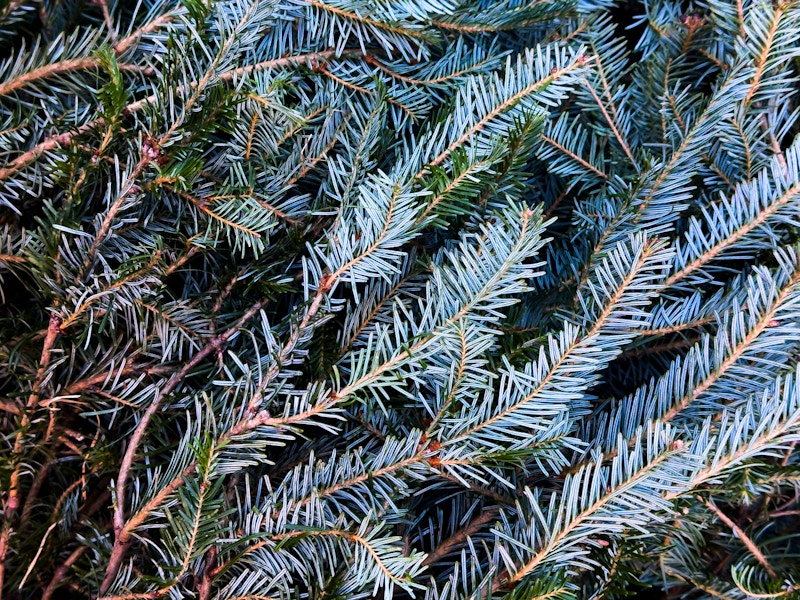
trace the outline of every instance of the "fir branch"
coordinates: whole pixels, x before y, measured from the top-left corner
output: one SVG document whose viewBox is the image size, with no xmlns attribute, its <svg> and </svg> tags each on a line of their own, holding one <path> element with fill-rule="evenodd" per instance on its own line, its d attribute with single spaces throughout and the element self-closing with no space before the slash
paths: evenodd
<svg viewBox="0 0 800 600">
<path fill-rule="evenodd" d="M 132 8 L 96 0 L 88 10 L 60 1 L 3 4 L 0 37 L 10 43 L 0 85 L 0 176 L 7 215 L 0 215 L 0 353 L 3 519 L 0 528 L 2 594 L 53 598 L 60 594 L 126 600 L 195 595 L 202 600 L 308 597 L 540 598 L 605 597 L 648 585 L 677 594 L 734 597 L 793 594 L 791 548 L 796 540 L 800 283 L 796 242 L 798 187 L 796 6 L 707 0 L 700 14 L 687 14 L 671 0 L 654 0 L 634 11 L 635 54 L 618 34 L 619 20 L 606 2 L 409 0 L 233 0 L 221 3 L 163 0 Z M 780 547 L 763 532 L 780 530 Z"/>
<path fill-rule="evenodd" d="M 0 84 L 0 96 L 9 95 L 23 88 L 51 77 L 82 71 L 95 70 L 101 67 L 101 59 L 95 56 L 85 56 L 87 57 L 69 59 L 47 64 L 22 73 L 5 81 Z M 138 43 L 140 39 L 171 23 L 179 13 L 176 9 L 160 15 L 123 38 L 113 43 L 111 48 L 119 59 Z M 141 73 L 153 74 L 152 69 L 123 61 L 118 66 L 120 70 Z M 107 6 L 103 0 L 102 6 L 107 14 Z M 113 36 L 113 28 L 109 28 L 109 32 Z"/>
<path fill-rule="evenodd" d="M 428 553 L 421 565 L 426 566 L 435 565 L 449 554 L 460 547 L 472 536 L 478 533 L 482 528 L 493 520 L 497 518 L 498 513 L 497 509 L 490 509 L 482 511 L 472 520 L 454 533 L 453 535 L 439 543 L 433 551 Z"/>
<path fill-rule="evenodd" d="M 670 422 L 694 400 L 710 387 L 719 379 L 740 359 L 745 352 L 773 322 L 774 317 L 785 302 L 797 291 L 797 287 L 800 282 L 800 266 L 790 276 L 783 287 L 779 290 L 770 306 L 760 315 L 744 337 L 734 346 L 730 349 L 725 358 L 709 376 L 701 381 L 690 391 L 676 401 L 672 405 L 661 417 L 662 422 Z"/>
<path fill-rule="evenodd" d="M 543 134 L 541 138 L 544 142 L 552 146 L 556 149 L 564 154 L 584 168 L 590 171 L 599 177 L 604 180 L 608 180 L 608 175 L 590 163 L 555 140 Z"/>
<path fill-rule="evenodd" d="M 586 522 L 591 523 L 592 518 L 598 513 L 606 509 L 608 505 L 619 499 L 624 502 L 625 493 L 640 487 L 647 489 L 650 479 L 669 465 L 670 460 L 675 456 L 673 448 L 667 447 L 647 458 L 643 464 L 637 465 L 638 469 L 620 477 L 594 499 L 587 498 L 581 501 L 583 508 L 567 515 L 550 537 L 545 540 L 541 548 L 535 550 L 524 563 L 515 568 L 513 572 L 505 571 L 497 577 L 492 587 L 494 593 L 506 590 L 512 590 L 537 568 L 547 560 L 554 560 L 555 553 L 561 548 L 566 548 L 578 542 L 574 538 L 573 532 L 578 529 Z M 587 477 L 591 467 L 587 466 L 586 473 L 575 474 L 577 478 Z M 610 470 L 615 471 L 620 467 L 613 465 Z M 645 514 L 641 518 L 648 518 Z"/>
<path fill-rule="evenodd" d="M 713 260 L 729 247 L 733 246 L 740 240 L 764 224 L 774 215 L 796 198 L 800 191 L 800 185 L 796 185 L 785 190 L 785 192 L 766 208 L 761 211 L 752 221 L 743 223 L 739 228 L 722 238 L 713 246 L 707 249 L 698 257 L 671 275 L 665 282 L 665 287 L 671 287 L 684 280 L 692 273 Z"/>
<path fill-rule="evenodd" d="M 755 95 L 758 91 L 767 63 L 770 52 L 773 50 L 773 45 L 784 14 L 784 8 L 781 4 L 777 4 L 774 8 L 770 17 L 770 24 L 767 30 L 763 34 L 763 39 L 760 51 L 754 60 L 755 72 L 752 78 L 748 92 L 743 101 L 744 106 L 749 107 L 751 104 Z"/>
</svg>

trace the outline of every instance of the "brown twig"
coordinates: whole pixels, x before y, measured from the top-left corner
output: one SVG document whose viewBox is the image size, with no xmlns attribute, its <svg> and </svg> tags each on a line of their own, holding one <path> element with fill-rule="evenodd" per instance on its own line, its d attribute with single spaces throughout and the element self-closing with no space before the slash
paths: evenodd
<svg viewBox="0 0 800 600">
<path fill-rule="evenodd" d="M 208 343 L 183 366 L 156 394 L 152 402 L 143 414 L 128 442 L 120 467 L 116 482 L 116 505 L 113 518 L 115 540 L 105 577 L 101 585 L 101 594 L 105 593 L 119 570 L 128 547 L 131 542 L 130 530 L 126 529 L 125 514 L 125 498 L 127 482 L 136 452 L 151 420 L 158 411 L 164 399 L 176 389 L 196 366 L 223 346 L 249 320 L 254 316 L 267 304 L 268 300 L 264 299 L 257 302 L 240 317 L 234 325 Z"/>
<path fill-rule="evenodd" d="M 199 579 L 198 592 L 198 600 L 208 600 L 211 594 L 213 578 L 211 575 L 216 565 L 217 549 L 213 545 L 206 553 L 204 569 L 202 575 Z"/>
<path fill-rule="evenodd" d="M 756 559 L 765 569 L 772 578 L 777 578 L 777 574 L 769 563 L 766 558 L 749 536 L 744 531 L 710 500 L 704 502 L 704 504 L 715 513 L 720 520 L 733 530 L 751 553 Z"/>
<path fill-rule="evenodd" d="M 34 502 L 38 496 L 39 491 L 44 483 L 51 468 L 55 461 L 56 460 L 50 460 L 41 466 L 29 489 L 21 512 L 20 521 L 20 525 L 24 524 L 28 519 L 34 507 Z"/>
<path fill-rule="evenodd" d="M 55 571 L 49 583 L 43 592 L 41 600 L 50 600 L 52 597 L 56 589 L 62 584 L 65 577 L 70 568 L 72 567 L 88 548 L 87 546 L 81 546 L 74 550 Z"/>
<path fill-rule="evenodd" d="M 107 0 L 91 0 L 95 5 L 99 6 L 102 13 L 105 25 L 113 42 L 116 43 L 116 35 L 113 23 L 109 9 L 108 5 Z"/>
<path fill-rule="evenodd" d="M 498 509 L 495 507 L 480 511 L 478 515 L 448 538 L 444 540 L 433 550 L 429 553 L 422 563 L 423 566 L 429 566 L 434 564 L 446 556 L 456 548 L 460 546 L 465 542 L 467 538 L 477 533 L 485 525 L 493 520 L 497 515 Z"/>
<path fill-rule="evenodd" d="M 30 415 L 37 407 L 42 384 L 50 364 L 52 350 L 60 333 L 61 318 L 54 312 L 50 317 L 48 328 L 44 340 L 37 373 L 25 407 L 21 412 L 20 425 L 14 444 L 13 455 L 19 457 L 23 453 L 25 436 L 30 423 Z M 13 521 L 20 504 L 20 496 L 19 485 L 21 462 L 18 460 L 10 476 L 7 496 L 3 505 L 4 520 L 0 534 L 0 590 L 3 589 L 6 561 L 8 556 L 9 544 Z"/>
</svg>

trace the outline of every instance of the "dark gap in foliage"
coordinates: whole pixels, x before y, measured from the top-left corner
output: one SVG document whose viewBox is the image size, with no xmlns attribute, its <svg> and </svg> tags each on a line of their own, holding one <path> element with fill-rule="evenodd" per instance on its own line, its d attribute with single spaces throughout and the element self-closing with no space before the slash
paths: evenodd
<svg viewBox="0 0 800 600">
<path fill-rule="evenodd" d="M 666 593 L 659 589 L 654 587 L 649 588 L 645 588 L 640 591 L 635 591 L 634 595 L 630 596 L 630 600 L 666 600 L 668 597 Z"/>
<path fill-rule="evenodd" d="M 647 20 L 642 21 L 638 18 L 645 13 L 645 7 L 642 0 L 619 0 L 610 11 L 614 18 L 616 35 L 617 37 L 625 39 L 629 51 L 633 53 L 634 61 L 639 53 L 635 51 L 636 46 L 647 27 Z"/>
</svg>

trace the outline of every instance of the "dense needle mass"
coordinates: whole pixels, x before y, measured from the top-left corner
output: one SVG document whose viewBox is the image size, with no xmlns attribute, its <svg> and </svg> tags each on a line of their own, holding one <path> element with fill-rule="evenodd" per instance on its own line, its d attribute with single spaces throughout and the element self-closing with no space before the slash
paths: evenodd
<svg viewBox="0 0 800 600">
<path fill-rule="evenodd" d="M 800 246 L 800 141 L 796 141 L 800 2 L 723 0 L 628 2 L 633 28 L 624 39 L 619 7 L 609 0 L 141 0 L 6 0 L 0 4 L 0 577 L 3 598 L 200 599 L 613 599 L 646 590 L 676 598 L 800 598 L 800 451 Z"/>
</svg>

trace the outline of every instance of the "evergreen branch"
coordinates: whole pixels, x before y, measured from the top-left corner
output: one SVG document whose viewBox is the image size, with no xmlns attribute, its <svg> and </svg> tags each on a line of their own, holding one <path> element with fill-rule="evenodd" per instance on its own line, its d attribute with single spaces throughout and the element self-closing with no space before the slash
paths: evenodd
<svg viewBox="0 0 800 600">
<path fill-rule="evenodd" d="M 436 166 L 444 162 L 456 149 L 461 147 L 471 138 L 487 126 L 491 122 L 525 98 L 543 90 L 553 83 L 566 75 L 579 71 L 583 68 L 583 61 L 579 59 L 551 72 L 541 79 L 533 81 L 526 85 L 497 104 L 477 120 L 447 147 L 427 164 Z"/>
<path fill-rule="evenodd" d="M 679 248 L 677 269 L 665 282 L 665 287 L 671 287 L 683 281 L 693 273 L 707 265 L 716 258 L 743 242 L 746 248 L 749 235 L 779 219 L 782 213 L 791 213 L 800 196 L 800 144 L 796 144 L 788 149 L 782 161 L 777 158 L 752 181 L 737 185 L 729 199 L 724 197 L 704 210 L 704 223 L 695 219 L 691 220 L 692 226 L 685 235 L 686 243 L 685 248 Z"/>
<path fill-rule="evenodd" d="M 594 262 L 601 257 L 608 242 L 620 234 L 625 224 L 632 226 L 637 230 L 659 223 L 659 227 L 672 219 L 663 207 L 675 202 L 685 191 L 686 186 L 679 184 L 680 192 L 670 184 L 670 200 L 666 203 L 656 203 L 656 208 L 652 208 L 654 199 L 658 197 L 659 191 L 666 182 L 672 182 L 671 175 L 699 151 L 701 141 L 711 134 L 715 125 L 725 118 L 742 94 L 741 84 L 745 70 L 741 69 L 727 77 L 724 83 L 714 95 L 706 108 L 695 120 L 677 147 L 652 181 L 643 189 L 630 198 L 626 198 L 613 217 L 606 225 L 594 246 L 579 278 L 578 286 L 579 290 L 584 286 Z M 643 174 L 642 178 L 650 178 L 652 171 Z"/>
<path fill-rule="evenodd" d="M 363 87 L 339 77 L 326 68 L 320 68 L 317 72 L 328 78 L 342 86 L 351 89 L 368 96 L 377 97 L 377 93 L 372 90 Z M 385 101 L 394 106 L 396 106 L 406 113 L 409 117 L 413 119 L 417 118 L 417 114 L 413 111 L 411 107 L 400 101 L 390 95 L 385 95 Z"/>
<path fill-rule="evenodd" d="M 721 401 L 734 402 L 736 396 L 743 393 L 736 383 L 737 378 L 744 379 L 743 374 L 748 378 L 749 389 L 762 389 L 758 372 L 752 367 L 765 359 L 775 364 L 782 356 L 769 353 L 786 352 L 763 336 L 768 335 L 776 336 L 775 330 L 781 327 L 779 312 L 784 311 L 791 320 L 794 300 L 800 285 L 800 267 L 796 264 L 784 264 L 783 270 L 791 269 L 780 282 L 780 287 L 767 290 L 761 289 L 762 279 L 753 277 L 749 283 L 747 304 L 750 317 L 746 326 L 735 321 L 729 325 L 730 331 L 723 327 L 717 337 L 725 342 L 715 354 L 712 362 L 709 358 L 710 336 L 704 335 L 685 358 L 680 357 L 673 361 L 668 372 L 615 404 L 611 414 L 603 424 L 607 429 L 606 433 L 596 432 L 599 439 L 605 437 L 606 443 L 618 433 L 627 438 L 629 444 L 633 444 L 635 428 L 645 422 L 656 420 L 662 423 L 670 423 L 681 415 L 714 386 L 722 386 Z M 573 466 L 567 473 L 572 473 L 586 465 L 586 460 Z M 794 322 L 788 321 L 786 331 L 791 336 Z M 711 398 L 707 404 L 714 406 L 722 403 Z M 749 357 L 749 365 L 739 363 Z M 744 315 L 737 310 L 736 319 Z M 726 377 L 732 381 L 726 388 Z M 608 457 L 615 457 L 615 450 Z M 755 355 L 747 357 L 748 351 Z M 790 255 L 788 260 L 797 260 Z"/>
<path fill-rule="evenodd" d="M 690 392 L 685 394 L 672 405 L 660 418 L 664 422 L 670 422 L 693 401 L 707 390 L 731 368 L 743 355 L 748 348 L 758 339 L 761 334 L 771 326 L 778 311 L 782 306 L 796 291 L 797 287 L 800 283 L 800 266 L 797 266 L 794 271 L 774 299 L 771 304 L 757 319 L 755 323 L 737 345 L 731 348 L 726 357 L 712 373 L 707 377 L 698 383 Z"/>
<path fill-rule="evenodd" d="M 697 453 L 712 459 L 691 474 L 688 490 L 697 492 L 719 481 L 724 474 L 732 472 L 739 466 L 751 459 L 770 454 L 774 448 L 785 448 L 800 439 L 797 433 L 800 420 L 800 389 L 797 384 L 798 374 L 795 369 L 784 376 L 780 375 L 760 394 L 755 394 L 744 406 L 723 408 L 714 419 L 715 435 L 710 445 L 706 439 L 697 438 Z M 676 490 L 668 493 L 665 498 L 671 502 L 684 494 Z M 751 432 L 749 438 L 745 432 Z"/>
<path fill-rule="evenodd" d="M 113 282 L 106 288 L 90 296 L 84 301 L 79 304 L 72 313 L 63 317 L 63 321 L 61 325 L 62 331 L 73 325 L 83 313 L 87 310 L 95 303 L 105 296 L 110 294 L 115 291 L 123 289 L 129 283 L 151 271 L 161 259 L 161 253 L 156 251 L 150 261 L 140 269 L 124 277 Z M 107 216 L 101 224 L 101 233 L 104 237 L 109 234 L 110 224 L 107 227 L 105 222 L 109 220 Z M 93 256 L 102 242 L 96 242 L 100 238 L 96 237 L 90 250 Z M 120 207 L 112 205 L 108 214 L 114 213 L 113 217 L 119 211 Z M 76 278 L 76 283 L 78 283 L 86 277 L 88 272 Z M 126 198 L 123 193 L 116 202 L 122 202 Z M 92 266 L 87 267 L 85 261 L 83 269 L 87 269 Z M 130 182 L 132 187 L 134 183 Z M 102 229 L 105 228 L 104 233 Z"/>
<path fill-rule="evenodd" d="M 32 148 L 24 152 L 12 160 L 6 167 L 0 168 L 0 181 L 7 179 L 26 166 L 52 150 L 68 146 L 73 140 L 87 133 L 107 126 L 108 124 L 104 118 L 100 117 L 82 125 L 71 131 L 49 137 Z M 223 72 L 217 75 L 218 80 L 225 83 L 233 82 L 245 76 L 262 71 L 309 63 L 315 60 L 331 60 L 334 56 L 335 50 L 328 50 L 264 61 L 255 64 L 234 68 Z M 155 94 L 128 104 L 122 111 L 123 116 L 134 115 L 159 100 L 159 96 Z M 175 95 L 183 95 L 199 86 L 203 80 L 199 80 L 188 85 L 178 86 L 175 91 Z"/>
<path fill-rule="evenodd" d="M 456 176 L 449 180 L 443 188 L 437 192 L 435 196 L 426 202 L 424 209 L 417 219 L 417 224 L 421 225 L 427 222 L 439 205 L 446 201 L 448 197 L 466 183 L 470 183 L 477 180 L 477 176 L 491 167 L 496 161 L 495 156 L 489 155 L 486 159 L 474 161 L 468 164 L 466 168 L 456 174 Z"/>
<path fill-rule="evenodd" d="M 246 412 L 244 417 L 218 438 L 214 440 L 214 446 L 223 447 L 235 438 L 262 427 L 278 430 L 289 428 L 296 423 L 306 422 L 333 406 L 335 399 L 329 397 L 326 401 L 298 414 L 285 417 L 270 417 L 265 411 L 254 415 L 250 411 Z M 115 543 L 112 553 L 113 558 L 118 547 L 117 540 L 122 540 L 119 544 L 125 551 L 132 542 L 135 530 L 143 525 L 147 518 L 172 495 L 177 492 L 198 469 L 199 461 L 195 459 L 188 464 L 180 473 L 166 484 L 132 515 L 128 519 L 116 537 Z M 224 570 L 224 564 L 213 570 L 217 573 Z M 115 572 L 109 579 L 109 585 L 116 576 Z M 109 561 L 109 568 L 117 562 Z M 106 571 L 106 577 L 108 580 L 110 571 Z M 120 561 L 125 557 L 122 553 Z M 254 404 L 253 399 L 249 404 Z"/>
<path fill-rule="evenodd" d="M 635 220 L 639 222 L 645 217 L 652 202 L 657 196 L 659 189 L 669 181 L 669 177 L 686 161 L 690 160 L 695 154 L 698 148 L 713 129 L 715 125 L 725 118 L 740 99 L 743 75 L 747 71 L 743 69 L 739 72 L 731 73 L 702 113 L 694 121 L 676 149 L 672 153 L 651 184 L 647 186 L 646 191 L 636 205 L 636 215 Z"/>
<path fill-rule="evenodd" d="M 335 146 L 339 143 L 339 139 L 335 136 L 332 136 L 332 138 L 327 145 L 320 150 L 316 155 L 304 159 L 301 168 L 288 180 L 287 185 L 289 186 L 293 186 L 303 179 L 307 174 L 315 169 L 318 163 L 324 160 Z M 344 129 L 344 125 L 340 125 L 340 129 Z"/>
<path fill-rule="evenodd" d="M 308 0 L 309 5 L 337 16 L 374 28 L 387 31 L 393 34 L 397 34 L 421 40 L 426 40 L 430 36 L 423 32 L 411 29 L 406 29 L 367 17 L 362 16 L 355 12 L 351 12 L 324 2 L 317 0 Z"/>
<path fill-rule="evenodd" d="M 431 25 L 445 30 L 450 31 L 463 35 L 478 35 L 482 34 L 495 33 L 512 29 L 516 27 L 521 29 L 528 28 L 536 24 L 540 23 L 545 19 L 537 18 L 523 19 L 514 21 L 513 25 L 509 24 L 467 24 L 453 21 L 451 22 L 440 20 L 432 20 Z"/>
<path fill-rule="evenodd" d="M 478 282 L 479 287 L 458 307 L 455 313 L 445 316 L 406 348 L 402 348 L 394 352 L 383 362 L 361 374 L 337 392 L 337 397 L 341 399 L 345 398 L 373 382 L 377 382 L 383 375 L 402 364 L 408 357 L 412 357 L 434 339 L 438 331 L 458 322 L 476 308 L 479 302 L 495 291 L 505 276 L 522 265 L 512 263 L 512 256 L 519 260 L 525 255 L 526 249 L 530 246 L 532 235 L 536 230 L 534 218 L 537 214 L 526 208 L 519 213 L 519 228 L 509 248 L 504 249 L 509 259 L 504 260 L 500 269 L 490 274 L 488 278 Z"/>
<path fill-rule="evenodd" d="M 610 104 L 614 113 L 614 118 L 610 115 L 600 97 L 599 97 L 588 79 L 584 79 L 584 83 L 588 90 L 600 109 L 615 138 L 625 153 L 637 173 L 641 171 L 638 162 L 633 155 L 630 145 L 622 135 L 616 122 L 616 109 L 613 103 Z M 598 58 L 595 62 L 603 85 L 605 94 L 610 97 L 610 93 L 601 61 Z"/>
<path fill-rule="evenodd" d="M 543 134 L 541 138 L 544 142 L 550 145 L 567 156 L 572 160 L 576 162 L 584 168 L 590 171 L 602 179 L 608 180 L 608 175 L 581 157 L 553 139 Z"/>
<path fill-rule="evenodd" d="M 638 335 L 644 337 L 651 337 L 668 335 L 682 332 L 686 330 L 693 329 L 716 322 L 716 317 L 712 316 L 708 316 L 706 317 L 702 317 L 692 321 L 679 323 L 673 326 L 660 328 L 644 329 L 640 331 L 637 331 Z"/>
<path fill-rule="evenodd" d="M 350 351 L 355 343 L 362 335 L 365 330 L 381 312 L 387 304 L 394 298 L 397 293 L 414 275 L 415 271 L 410 271 L 396 280 L 392 285 L 379 299 L 359 323 L 352 332 L 350 336 L 343 345 L 339 355 L 339 360 Z"/>
<path fill-rule="evenodd" d="M 97 58 L 86 57 L 66 60 L 46 65 L 25 73 L 15 78 L 0 83 L 0 96 L 7 96 L 33 83 L 52 77 L 75 72 L 100 68 L 101 62 Z M 121 71 L 129 71 L 139 73 L 153 73 L 149 69 L 132 64 L 121 63 L 117 65 Z"/>
<path fill-rule="evenodd" d="M 676 455 L 673 447 L 667 446 L 646 459 L 633 470 L 627 472 L 602 490 L 594 500 L 587 498 L 580 503 L 586 503 L 584 508 L 558 522 L 558 529 L 522 564 L 512 572 L 507 570 L 497 577 L 492 587 L 494 593 L 515 588 L 538 567 L 546 561 L 555 560 L 554 555 L 559 548 L 564 548 L 578 541 L 570 541 L 570 535 L 586 522 L 591 523 L 592 517 L 606 509 L 608 505 L 618 500 L 624 503 L 626 492 L 635 493 L 636 488 L 648 489 L 648 485 L 653 485 L 653 479 L 669 465 L 671 459 Z M 587 465 L 586 470 L 576 474 L 577 481 L 590 476 L 592 467 Z M 611 471 L 615 472 L 620 468 L 616 456 Z M 565 482 L 565 500 L 567 496 L 568 482 Z M 649 516 L 645 514 L 638 518 L 646 520 Z M 598 526 L 599 531 L 603 531 L 602 526 Z M 597 522 L 602 523 L 601 517 Z"/>
<path fill-rule="evenodd" d="M 431 435 L 442 419 L 452 407 L 459 386 L 464 379 L 470 357 L 469 354 L 467 335 L 463 328 L 459 327 L 457 331 L 459 347 L 458 360 L 458 364 L 455 376 L 451 378 L 452 383 L 445 399 L 441 404 L 440 409 L 431 421 L 425 432 L 425 436 Z"/>
<path fill-rule="evenodd" d="M 771 22 L 764 39 L 759 53 L 754 62 L 755 70 L 748 92 L 743 101 L 745 108 L 750 106 L 761 82 L 770 53 L 773 49 L 773 44 L 781 22 L 784 12 L 784 6 L 778 3 L 774 8 L 771 17 Z"/>
<path fill-rule="evenodd" d="M 103 65 L 101 59 L 91 56 L 69 59 L 43 65 L 0 83 L 0 96 L 6 96 L 23 88 L 51 77 L 82 71 L 98 69 Z M 177 11 L 171 11 L 159 16 L 112 45 L 112 49 L 117 57 L 120 58 L 143 37 L 158 30 L 159 28 L 172 22 L 177 15 Z M 130 63 L 123 62 L 118 64 L 119 70 L 153 74 L 151 69 Z"/>
<path fill-rule="evenodd" d="M 571 14 L 573 6 L 560 0 L 537 2 L 519 2 L 515 0 L 495 2 L 491 5 L 463 6 L 458 10 L 435 16 L 430 20 L 431 24 L 441 29 L 467 36 L 498 33 L 504 31 L 522 29 L 557 18 L 564 18 Z"/>
<path fill-rule="evenodd" d="M 672 576 L 693 586 L 697 589 L 705 593 L 714 598 L 717 598 L 721 600 L 731 600 L 729 596 L 718 591 L 713 588 L 698 581 L 692 578 L 687 577 L 670 568 L 665 568 L 665 574 Z"/>
<path fill-rule="evenodd" d="M 476 534 L 486 525 L 498 516 L 498 511 L 495 507 L 490 509 L 481 511 L 478 515 L 448 538 L 439 543 L 434 550 L 427 554 L 426 558 L 422 563 L 423 566 L 429 566 L 437 564 L 453 551 L 462 546 L 467 539 Z"/>
<path fill-rule="evenodd" d="M 151 161 L 151 157 L 144 150 L 143 155 L 126 179 L 125 183 L 116 199 L 110 206 L 87 252 L 83 262 L 83 267 L 76 279 L 76 282 L 84 280 L 90 270 L 95 259 L 97 251 L 100 246 L 106 239 L 110 231 L 116 216 L 125 204 L 130 201 L 129 194 L 133 190 L 135 183 L 144 169 Z"/>
<path fill-rule="evenodd" d="M 329 276 L 331 283 L 335 283 L 344 275 L 351 270 L 362 261 L 366 260 L 374 253 L 380 249 L 382 244 L 388 237 L 392 223 L 394 213 L 401 190 L 399 185 L 395 185 L 390 196 L 387 207 L 384 224 L 382 228 L 371 244 L 364 250 L 341 266 Z"/>
<path fill-rule="evenodd" d="M 603 281 L 602 295 L 596 292 L 598 309 L 590 318 L 591 325 L 585 332 L 569 324 L 556 336 L 551 336 L 542 348 L 540 360 L 528 367 L 530 382 L 509 380 L 518 391 L 513 399 L 499 404 L 498 409 L 486 414 L 488 418 L 481 419 L 481 413 L 471 408 L 475 415 L 460 415 L 460 425 L 454 428 L 455 437 L 449 437 L 448 444 L 477 436 L 485 447 L 511 435 L 509 431 L 520 419 L 512 416 L 515 411 L 529 413 L 526 420 L 534 426 L 537 414 L 545 414 L 545 406 L 551 403 L 550 411 L 565 410 L 570 400 L 577 401 L 592 380 L 592 373 L 619 351 L 613 349 L 625 343 L 626 338 L 616 331 L 624 314 L 629 317 L 631 304 L 642 301 L 642 292 L 648 289 L 659 276 L 653 272 L 662 269 L 666 258 L 663 243 L 640 238 L 632 241 L 630 250 L 621 245 L 608 262 L 616 267 L 613 273 L 605 273 L 597 278 Z M 545 356 L 545 347 L 549 348 L 549 357 Z"/>
<path fill-rule="evenodd" d="M 236 23 L 227 34 L 216 54 L 210 61 L 202 77 L 187 88 L 184 93 L 189 96 L 185 99 L 182 111 L 184 115 L 191 112 L 196 102 L 198 102 L 209 84 L 218 76 L 222 79 L 221 75 L 217 73 L 219 65 L 229 58 L 230 51 L 238 42 L 242 31 L 257 13 L 259 5 L 258 0 L 251 0 L 246 9 L 239 15 Z M 165 133 L 160 136 L 159 145 L 163 146 L 184 119 L 176 116 Z"/>
<path fill-rule="evenodd" d="M 202 212 L 210 217 L 226 226 L 244 233 L 257 239 L 261 239 L 262 235 L 257 231 L 225 217 L 210 209 L 206 200 L 201 198 L 196 197 L 184 191 L 178 190 L 171 186 L 164 187 L 177 195 L 191 202 Z M 258 202 L 263 206 L 265 203 Z M 271 211 L 274 215 L 274 210 Z"/>
<path fill-rule="evenodd" d="M 0 488 L 0 595 L 154 600 L 187 595 L 212 600 L 424 595 L 425 600 L 606 598 L 641 583 L 689 597 L 787 597 L 796 591 L 790 554 L 798 508 L 800 256 L 794 247 L 800 198 L 800 142 L 796 142 L 798 6 L 704 0 L 701 14 L 683 14 L 675 1 L 652 0 L 633 12 L 642 37 L 633 52 L 608 1 L 377 0 L 156 0 L 131 8 L 109 1 L 0 1 L 0 38 L 11 43 L 0 66 L 0 201 L 10 210 L 0 216 L 0 388 Z"/>
<path fill-rule="evenodd" d="M 800 185 L 789 188 L 776 202 L 760 212 L 754 220 L 745 224 L 727 237 L 722 239 L 714 246 L 708 249 L 701 255 L 678 271 L 672 274 L 665 282 L 665 287 L 670 287 L 683 280 L 690 274 L 714 259 L 727 248 L 733 245 L 766 222 L 769 218 L 794 199 L 800 191 Z"/>
<path fill-rule="evenodd" d="M 393 78 L 414 86 L 434 86 L 451 82 L 472 72 L 478 71 L 494 62 L 495 57 L 488 57 L 475 63 L 448 74 L 436 77 L 420 78 L 411 77 L 397 72 L 393 70 L 378 58 L 368 53 L 360 54 L 366 63 L 376 67 Z"/>
</svg>

